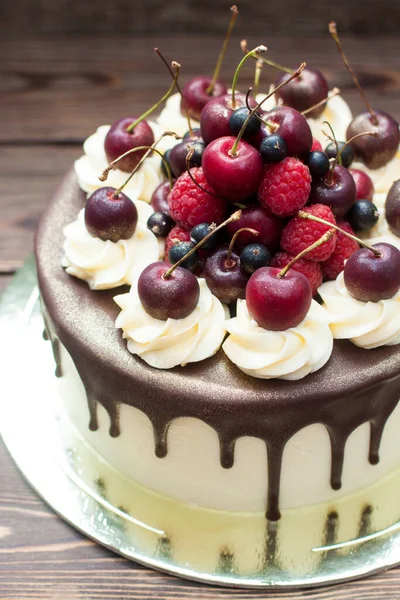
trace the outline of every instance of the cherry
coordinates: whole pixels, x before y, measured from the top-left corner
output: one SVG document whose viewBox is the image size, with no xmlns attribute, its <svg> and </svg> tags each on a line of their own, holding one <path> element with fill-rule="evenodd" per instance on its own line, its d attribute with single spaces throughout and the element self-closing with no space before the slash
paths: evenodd
<svg viewBox="0 0 400 600">
<path fill-rule="evenodd" d="M 264 136 L 260 144 L 259 151 L 265 163 L 275 163 L 280 162 L 286 158 L 288 152 L 286 143 L 284 139 L 280 136 L 275 134 Z"/>
<path fill-rule="evenodd" d="M 378 221 L 379 217 L 379 213 L 375 205 L 370 201 L 366 199 L 361 199 L 355 201 L 351 208 L 346 215 L 348 221 L 355 232 L 364 232 L 368 231 L 374 227 Z"/>
<path fill-rule="evenodd" d="M 282 137 L 286 143 L 287 147 L 288 155 L 302 156 L 308 154 L 311 149 L 313 141 L 311 130 L 306 118 L 299 112 L 293 108 L 286 106 L 278 106 L 266 113 L 266 117 L 269 123 L 276 125 L 275 133 Z"/>
<path fill-rule="evenodd" d="M 87 229 L 91 235 L 104 241 L 109 240 L 113 242 L 117 242 L 121 239 L 127 239 L 131 238 L 135 231 L 137 225 L 138 215 L 136 207 L 129 197 L 112 187 L 105 186 L 94 191 L 88 199 L 85 208 L 85 224 Z"/>
<path fill-rule="evenodd" d="M 313 179 L 319 179 L 325 176 L 329 172 L 330 166 L 330 162 L 328 157 L 326 153 L 321 151 L 315 150 L 317 151 L 311 151 L 307 156 L 305 161 L 310 171 L 310 173 Z"/>
<path fill-rule="evenodd" d="M 222 81 L 215 81 L 212 92 L 207 91 L 210 87 L 212 80 L 212 78 L 208 76 L 197 76 L 188 82 L 183 89 L 183 102 L 181 102 L 181 111 L 184 115 L 184 107 L 185 105 L 190 116 L 197 121 L 199 121 L 203 109 L 210 100 L 220 97 L 227 93 L 227 87 Z"/>
<path fill-rule="evenodd" d="M 271 254 L 267 247 L 261 244 L 257 243 L 253 243 L 244 247 L 240 254 L 240 263 L 243 270 L 247 273 L 251 275 L 258 269 L 269 265 L 271 261 Z"/>
<path fill-rule="evenodd" d="M 366 199 L 372 201 L 373 197 L 375 191 L 373 182 L 369 175 L 363 171 L 357 169 L 351 168 L 349 170 L 355 182 L 356 186 L 356 199 Z"/>
<path fill-rule="evenodd" d="M 166 165 L 166 163 L 168 164 L 172 173 L 172 171 L 171 167 L 169 163 L 169 159 L 171 151 L 171 147 L 170 149 L 167 149 L 163 155 L 163 159 L 161 159 L 161 169 L 164 176 L 168 177 L 168 173 Z"/>
<path fill-rule="evenodd" d="M 279 248 L 280 237 L 285 221 L 272 214 L 269 210 L 257 204 L 253 206 L 249 206 L 243 209 L 240 219 L 235 222 L 228 224 L 228 232 L 231 237 L 240 229 L 249 228 L 258 231 L 259 235 L 257 236 L 246 230 L 241 232 L 237 238 L 234 246 L 240 250 L 247 245 L 255 242 L 263 244 L 272 252 Z"/>
<path fill-rule="evenodd" d="M 388 223 L 390 229 L 394 235 L 400 237 L 400 179 L 393 183 L 387 195 L 385 206 L 385 216 Z"/>
<path fill-rule="evenodd" d="M 395 119 L 385 112 L 374 110 L 375 119 L 369 112 L 361 113 L 352 120 L 347 130 L 346 134 L 347 140 L 355 135 L 372 129 L 378 132 L 378 137 L 365 137 L 359 138 L 352 143 L 356 153 L 366 165 L 369 169 L 376 169 L 385 165 L 394 157 L 398 149 L 400 141 L 400 134 L 399 125 Z"/>
<path fill-rule="evenodd" d="M 173 264 L 183 258 L 194 248 L 195 244 L 191 242 L 179 242 L 171 247 L 168 254 L 168 259 L 171 264 Z M 196 251 L 192 253 L 180 263 L 181 267 L 193 272 L 195 271 L 199 263 L 199 259 L 198 255 Z"/>
<path fill-rule="evenodd" d="M 281 277 L 282 270 L 274 267 L 264 267 L 257 270 L 249 279 L 246 289 L 246 302 L 249 313 L 261 327 L 274 331 L 282 331 L 297 326 L 306 316 L 310 307 L 312 299 L 312 291 L 308 279 L 301 273 L 292 269 Z"/>
<path fill-rule="evenodd" d="M 354 159 L 355 154 L 354 149 L 351 144 L 347 144 L 344 142 L 337 141 L 339 142 L 332 142 L 325 148 L 325 152 L 329 159 L 335 159 L 340 152 L 340 157 L 341 165 L 347 168 L 350 166 Z"/>
<path fill-rule="evenodd" d="M 119 156 L 134 148 L 141 146 L 149 146 L 154 143 L 154 135 L 152 130 L 146 121 L 141 121 L 131 132 L 127 129 L 138 119 L 135 117 L 125 117 L 114 122 L 107 134 L 105 139 L 104 146 L 106 155 L 109 162 L 116 160 Z M 132 171 L 144 155 L 147 150 L 143 150 L 129 154 L 117 162 L 117 166 L 121 171 L 128 172 Z"/>
<path fill-rule="evenodd" d="M 336 165 L 333 171 L 325 177 L 312 182 L 311 186 L 311 190 L 309 198 L 309 203 L 314 204 L 325 204 L 331 208 L 336 217 L 343 217 L 351 207 L 356 198 L 356 186 L 354 180 L 348 170 L 342 166 Z"/>
<path fill-rule="evenodd" d="M 248 276 L 241 267 L 239 257 L 236 253 L 231 251 L 228 256 L 228 246 L 217 249 L 214 253 L 205 260 L 202 271 L 202 275 L 206 280 L 208 286 L 213 294 L 223 303 L 228 304 L 235 301 L 239 298 L 245 298 L 245 290 L 248 280 Z"/>
<path fill-rule="evenodd" d="M 170 211 L 168 201 L 168 196 L 171 190 L 171 187 L 169 181 L 165 181 L 158 186 L 153 193 L 151 199 L 150 203 L 155 212 L 163 213 L 170 216 Z"/>
<path fill-rule="evenodd" d="M 171 267 L 165 262 L 160 261 L 151 264 L 144 269 L 138 280 L 138 292 L 139 298 L 146 312 L 154 318 L 165 321 L 169 318 L 176 319 L 181 319 L 190 315 L 196 307 L 199 299 L 200 291 L 199 285 L 196 277 L 188 270 L 178 266 L 169 274 Z"/>
<path fill-rule="evenodd" d="M 149 218 L 147 222 L 147 226 L 150 231 L 157 237 L 163 238 L 167 236 L 175 224 L 171 217 L 169 215 L 162 212 L 154 212 Z"/>
<path fill-rule="evenodd" d="M 304 111 L 325 99 L 328 94 L 328 85 L 326 80 L 322 73 L 316 69 L 307 68 L 303 70 L 302 74 L 276 93 L 276 98 L 282 100 L 283 104 L 291 107 L 300 112 Z M 308 116 L 312 118 L 318 118 L 324 110 L 326 106 L 322 105 L 309 112 Z M 285 72 L 276 80 L 275 85 L 276 86 L 287 80 L 291 76 Z"/>
<path fill-rule="evenodd" d="M 223 96 L 210 101 L 203 110 L 200 119 L 200 124 L 202 137 L 205 143 L 208 144 L 215 139 L 231 135 L 230 123 L 230 119 L 233 113 L 237 108 L 246 107 L 246 95 L 241 93 L 235 93 L 235 106 L 232 105 L 232 98 L 230 94 L 226 94 Z M 250 108 L 254 108 L 257 104 L 253 98 L 249 98 Z"/>
<path fill-rule="evenodd" d="M 205 145 L 199 138 L 194 141 L 190 141 L 188 140 L 180 142 L 171 149 L 169 157 L 169 162 L 172 172 L 175 177 L 178 177 L 187 170 L 187 162 L 186 158 L 190 149 L 193 148 L 194 151 L 188 162 L 190 167 L 197 166 L 201 166 L 202 162 L 202 157 L 205 147 Z"/>
<path fill-rule="evenodd" d="M 189 140 L 194 141 L 201 138 L 201 132 L 200 128 L 194 128 L 190 131 L 188 131 L 184 134 L 183 139 L 183 141 L 187 141 Z"/>
<path fill-rule="evenodd" d="M 386 243 L 378 243 L 369 248 L 362 248 L 353 253 L 347 261 L 344 268 L 344 282 L 347 289 L 352 296 L 358 300 L 365 302 L 377 302 L 384 299 L 392 298 L 400 289 L 400 251 L 393 245 Z"/>
<path fill-rule="evenodd" d="M 233 136 L 227 136 L 215 140 L 208 145 L 204 152 L 202 161 L 203 171 L 208 182 L 218 194 L 230 200 L 239 201 L 247 198 L 255 193 L 262 175 L 263 163 L 260 155 L 256 149 L 245 141 L 240 140 L 238 144 Z"/>
</svg>

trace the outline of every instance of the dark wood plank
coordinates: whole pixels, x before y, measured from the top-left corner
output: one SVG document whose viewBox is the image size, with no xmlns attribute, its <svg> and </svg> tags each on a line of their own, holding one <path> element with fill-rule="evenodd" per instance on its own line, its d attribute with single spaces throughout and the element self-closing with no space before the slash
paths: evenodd
<svg viewBox="0 0 400 600">
<path fill-rule="evenodd" d="M 9 142 L 83 140 L 100 124 L 109 123 L 122 116 L 131 113 L 140 114 L 161 97 L 170 84 L 169 74 L 153 52 L 154 46 L 158 46 L 168 57 L 182 62 L 182 82 L 199 73 L 212 73 L 221 42 L 214 37 L 199 35 L 195 36 L 154 36 L 127 38 L 120 37 L 19 39 L 15 40 L 0 39 L 0 68 L 3 72 L 0 81 L 0 96 L 2 116 L 0 143 Z M 400 120 L 400 106 L 398 102 L 400 87 L 400 58 L 398 38 L 380 38 L 358 39 L 345 37 L 344 42 L 346 50 L 351 57 L 373 105 L 390 112 Z M 342 94 L 356 112 L 362 109 L 362 103 L 329 35 L 310 38 L 278 38 L 264 35 L 257 37 L 253 35 L 248 39 L 251 46 L 264 42 L 268 45 L 270 57 L 290 66 L 296 66 L 302 59 L 325 71 L 331 86 L 336 85 L 342 89 Z M 241 54 L 239 47 L 240 37 L 235 36 L 222 70 L 222 79 L 230 80 Z M 253 67 L 248 65 L 240 78 L 240 87 L 245 90 L 251 84 Z M 269 68 L 262 74 L 265 90 L 276 75 L 276 71 Z"/>
<path fill-rule="evenodd" d="M 105 1 L 89 0 L 82 2 L 75 0 L 64 0 L 56 2 L 49 0 L 43 0 L 39 3 L 33 3 L 28 0 L 19 0 L 15 2 L 5 2 L 3 9 L 3 23 L 8 33 L 17 32 L 56 33 L 61 34 L 66 32 L 97 33 L 132 33 L 155 32 L 161 34 L 166 31 L 187 32 L 206 31 L 222 34 L 226 28 L 228 3 L 223 0 L 205 0 L 198 2 L 183 0 L 168 2 L 161 0 L 137 0 L 133 3 L 122 0 L 115 0 L 110 4 Z M 397 32 L 397 26 L 400 15 L 399 3 L 395 0 L 382 0 L 378 3 L 354 0 L 350 4 L 347 0 L 325 1 L 316 3 L 287 0 L 283 3 L 275 2 L 239 2 L 240 18 L 237 29 L 252 30 L 259 33 L 270 30 L 280 34 L 315 34 L 325 30 L 326 23 L 333 18 L 341 22 L 343 30 L 355 33 L 370 33 Z"/>
</svg>

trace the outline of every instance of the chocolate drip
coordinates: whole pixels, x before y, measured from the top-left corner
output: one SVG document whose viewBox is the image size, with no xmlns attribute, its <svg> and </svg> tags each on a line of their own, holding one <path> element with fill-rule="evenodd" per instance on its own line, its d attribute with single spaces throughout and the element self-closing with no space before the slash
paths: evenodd
<svg viewBox="0 0 400 600">
<path fill-rule="evenodd" d="M 87 399 L 89 411 L 90 418 L 89 421 L 89 429 L 92 431 L 97 431 L 99 426 L 98 424 L 97 409 L 97 403 L 95 399 L 88 393 L 87 394 Z"/>
<path fill-rule="evenodd" d="M 372 506 L 367 504 L 362 510 L 357 537 L 358 538 L 362 538 L 366 536 L 371 533 L 371 521 L 373 510 Z"/>
<path fill-rule="evenodd" d="M 59 378 L 62 376 L 61 356 L 60 351 L 60 346 L 58 337 L 54 333 L 49 326 L 48 318 L 43 302 L 41 302 L 42 313 L 43 317 L 44 326 L 43 335 L 43 339 L 46 341 L 50 340 L 52 348 L 53 355 L 56 367 L 55 370 L 55 376 Z"/>
<path fill-rule="evenodd" d="M 97 428 L 95 402 L 100 402 L 111 417 L 111 435 L 119 435 L 119 404 L 127 404 L 144 412 L 153 424 L 156 455 L 161 458 L 167 454 L 167 432 L 171 422 L 184 416 L 199 419 L 214 429 L 220 440 L 221 464 L 225 469 L 233 466 L 235 441 L 244 435 L 261 439 L 268 448 L 268 500 L 267 515 L 270 520 L 279 519 L 279 492 L 282 455 L 287 442 L 299 431 L 313 424 L 323 424 L 329 433 L 332 449 L 331 482 L 334 489 L 340 488 L 345 448 L 348 438 L 361 424 L 371 423 L 369 459 L 372 465 L 379 460 L 379 446 L 386 422 L 400 400 L 400 346 L 363 350 L 346 341 L 335 341 L 332 356 L 324 368 L 296 382 L 275 380 L 263 381 L 246 376 L 230 363 L 222 351 L 207 360 L 168 370 L 156 370 L 128 353 L 125 342 L 114 324 L 119 309 L 112 298 L 125 289 L 94 292 L 85 283 L 67 275 L 61 268 L 62 227 L 74 219 L 80 208 L 82 195 L 77 186 L 74 174 L 69 174 L 41 221 L 37 237 L 37 256 L 39 285 L 48 314 L 55 326 L 55 334 L 70 353 L 86 389 L 91 417 L 90 428 Z"/>
<path fill-rule="evenodd" d="M 235 556 L 233 552 L 228 548 L 223 548 L 220 553 L 217 568 L 217 572 L 226 574 L 230 573 L 234 573 L 236 571 L 235 560 Z"/>
</svg>

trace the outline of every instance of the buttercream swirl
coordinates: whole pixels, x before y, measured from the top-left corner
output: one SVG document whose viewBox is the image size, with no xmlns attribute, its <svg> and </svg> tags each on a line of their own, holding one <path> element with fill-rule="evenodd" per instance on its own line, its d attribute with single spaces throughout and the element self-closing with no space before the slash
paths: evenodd
<svg viewBox="0 0 400 600">
<path fill-rule="evenodd" d="M 215 354 L 219 348 L 225 335 L 225 321 L 228 315 L 228 310 L 210 291 L 204 279 L 199 279 L 200 293 L 199 301 L 195 309 L 188 317 L 181 319 L 173 319 L 169 318 L 165 321 L 155 319 L 145 311 L 139 299 L 136 286 L 132 287 L 129 293 L 118 295 L 114 299 L 118 306 L 122 309 L 116 321 L 116 327 L 123 329 L 123 336 L 127 341 L 127 347 L 130 352 L 139 356 L 147 363 L 153 367 L 160 369 L 168 369 L 179 365 L 184 366 L 188 363 L 201 361 Z"/>
<path fill-rule="evenodd" d="M 387 346 L 395 345 L 400 343 L 400 291 L 393 298 L 374 302 L 362 302 L 352 297 L 347 290 L 344 283 L 344 276 L 343 271 L 335 281 L 324 282 L 318 291 L 324 302 L 324 307 L 329 314 L 330 328 L 335 339 L 349 339 L 357 346 L 367 349 L 371 349 L 386 345 Z"/>
<path fill-rule="evenodd" d="M 99 176 L 109 164 L 104 149 L 105 138 L 110 128 L 109 124 L 98 127 L 96 132 L 87 138 L 83 145 L 84 155 L 75 161 L 75 169 L 81 189 L 90 194 L 100 187 L 107 186 L 118 188 L 125 182 L 129 174 L 118 169 L 113 169 L 104 183 L 99 180 Z M 155 152 L 146 158 L 143 164 L 128 183 L 124 190 L 129 196 L 148 202 L 157 186 L 165 179 L 161 169 L 161 160 L 159 155 Z M 162 153 L 179 142 L 170 136 L 164 136 L 156 147 Z M 149 122 L 154 134 L 155 139 L 159 138 L 165 130 L 155 123 Z M 169 127 L 168 131 L 174 130 Z"/>
<path fill-rule="evenodd" d="M 249 314 L 245 300 L 237 300 L 237 316 L 227 321 L 226 328 L 230 335 L 223 345 L 223 349 L 230 360 L 235 364 L 245 373 L 253 377 L 265 379 L 276 378 L 288 380 L 299 380 L 323 367 L 331 356 L 333 345 L 333 338 L 329 326 L 328 314 L 314 299 L 304 320 L 296 327 L 283 331 L 270 331 L 260 327 L 254 319 Z"/>
<path fill-rule="evenodd" d="M 113 242 L 108 240 L 104 241 L 91 235 L 86 228 L 84 218 L 84 208 L 79 212 L 77 220 L 67 225 L 64 229 L 64 256 L 62 260 L 62 266 L 66 267 L 67 273 L 78 278 L 86 281 L 91 289 L 100 290 L 114 288 L 125 284 L 132 285 L 146 266 L 152 262 L 157 261 L 162 250 L 159 245 L 159 241 L 147 227 L 147 220 L 152 213 L 151 207 L 138 199 L 135 203 L 138 213 L 138 220 L 136 230 L 130 239 Z"/>
</svg>

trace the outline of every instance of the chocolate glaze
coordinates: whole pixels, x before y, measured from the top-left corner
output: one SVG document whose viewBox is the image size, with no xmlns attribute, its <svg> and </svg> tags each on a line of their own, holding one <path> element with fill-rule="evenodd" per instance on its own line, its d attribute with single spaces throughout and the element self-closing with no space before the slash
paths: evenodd
<svg viewBox="0 0 400 600">
<path fill-rule="evenodd" d="M 75 219 L 84 201 L 84 194 L 79 190 L 74 172 L 70 172 L 61 184 L 40 223 L 36 243 L 39 284 L 43 300 L 57 336 L 71 355 L 86 389 L 91 416 L 90 429 L 97 428 L 96 406 L 99 401 L 109 413 L 111 422 L 110 435 L 119 435 L 119 405 L 124 403 L 142 410 L 153 423 L 156 455 L 161 458 L 167 454 L 168 427 L 178 417 L 196 417 L 213 428 L 219 436 L 221 464 L 225 469 L 233 465 L 235 441 L 242 436 L 254 436 L 265 441 L 268 454 L 268 497 L 267 516 L 271 521 L 279 518 L 279 492 L 282 455 L 287 442 L 296 432 L 314 423 L 322 423 L 329 433 L 332 450 L 331 484 L 334 489 L 340 489 L 345 444 L 351 433 L 361 424 L 369 421 L 371 428 L 369 459 L 372 464 L 378 463 L 380 441 L 386 421 L 398 403 L 400 395 L 400 348 L 395 346 L 368 350 L 359 349 L 348 341 L 335 341 L 333 354 L 325 367 L 297 382 L 274 380 L 264 381 L 246 376 L 229 361 L 222 351 L 207 360 L 168 370 L 157 370 L 130 354 L 120 333 L 113 325 L 119 309 L 111 298 L 125 289 L 92 292 L 86 283 L 67 275 L 60 266 L 62 251 L 62 227 Z"/>
</svg>

